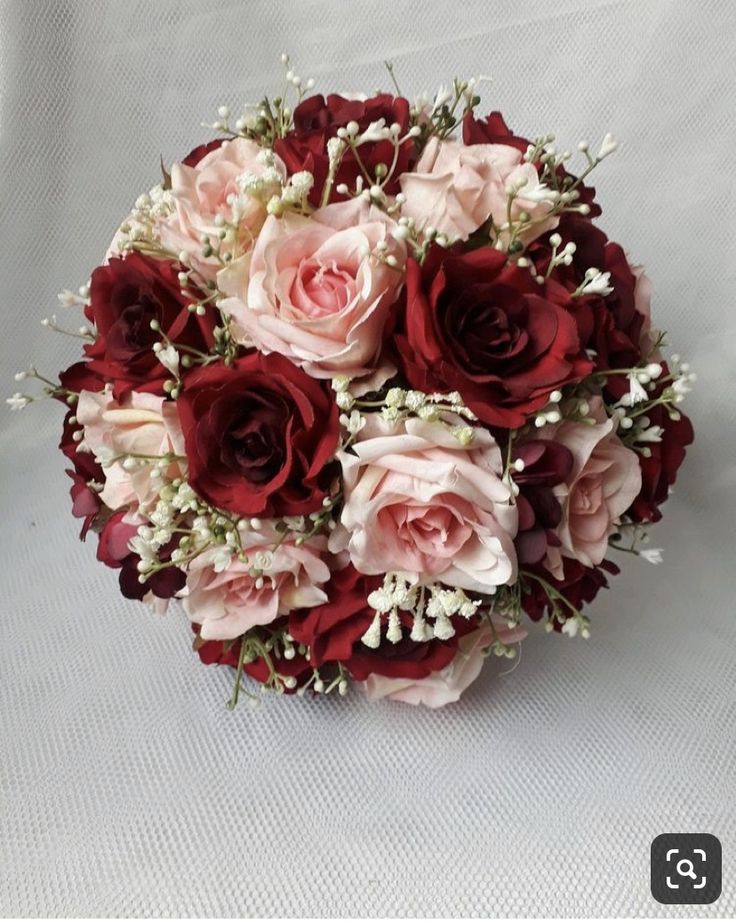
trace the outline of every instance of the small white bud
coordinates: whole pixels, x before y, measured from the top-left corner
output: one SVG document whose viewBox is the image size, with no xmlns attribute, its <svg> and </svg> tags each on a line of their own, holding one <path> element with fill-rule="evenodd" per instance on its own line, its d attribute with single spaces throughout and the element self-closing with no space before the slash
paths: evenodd
<svg viewBox="0 0 736 923">
<path fill-rule="evenodd" d="M 598 158 L 601 159 L 607 156 L 618 148 L 618 142 L 616 141 L 611 133 L 607 133 L 604 137 L 598 154 Z"/>
</svg>

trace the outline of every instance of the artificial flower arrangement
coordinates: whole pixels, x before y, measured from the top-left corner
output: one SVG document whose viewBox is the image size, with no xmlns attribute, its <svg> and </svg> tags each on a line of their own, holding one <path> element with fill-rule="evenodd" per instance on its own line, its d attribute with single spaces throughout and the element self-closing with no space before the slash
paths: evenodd
<svg viewBox="0 0 736 923">
<path fill-rule="evenodd" d="M 660 550 L 643 548 L 647 523 L 656 521 L 694 432 L 678 406 L 694 375 L 676 356 L 663 359 L 663 337 L 650 325 L 649 280 L 593 221 L 602 214 L 587 176 L 617 145 L 607 135 L 596 155 L 581 141 L 582 170 L 574 176 L 549 135 L 529 140 L 513 134 L 498 111 L 479 119 L 475 81 L 457 81 L 429 102 L 381 92 L 371 97 L 312 95 L 286 61 L 288 85 L 297 98 L 265 99 L 231 125 L 229 109 L 220 107 L 216 139 L 196 148 L 137 201 L 87 285 L 60 300 L 84 311 L 84 357 L 51 382 L 32 369 L 15 377 L 40 379 L 44 392 L 68 405 L 60 448 L 69 461 L 73 514 L 83 520 L 81 536 L 98 533 L 98 559 L 119 570 L 122 593 L 164 611 L 171 598 L 181 599 L 195 633 L 194 648 L 204 663 L 235 667 L 234 706 L 247 675 L 275 692 L 345 693 L 353 680 L 370 695 L 435 707 L 455 700 L 477 676 L 487 654 L 514 657 L 528 619 L 567 636 L 589 635 L 589 619 L 581 610 L 619 569 L 605 557 L 612 546 L 658 562 Z M 9 402 L 18 409 L 36 398 L 17 393 Z"/>
</svg>

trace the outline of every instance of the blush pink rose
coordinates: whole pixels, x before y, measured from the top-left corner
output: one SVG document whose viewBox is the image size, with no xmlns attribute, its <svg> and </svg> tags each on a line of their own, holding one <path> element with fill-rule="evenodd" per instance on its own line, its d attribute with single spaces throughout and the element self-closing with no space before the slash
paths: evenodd
<svg viewBox="0 0 736 923">
<path fill-rule="evenodd" d="M 647 357 L 649 361 L 658 362 L 662 360 L 662 352 L 658 349 L 653 351 L 653 347 L 656 340 L 656 335 L 651 322 L 651 306 L 652 284 L 642 265 L 632 265 L 631 269 L 635 278 L 634 301 L 636 311 L 644 318 L 641 330 L 639 346 L 643 356 Z"/>
<path fill-rule="evenodd" d="M 257 625 L 266 625 L 296 609 L 314 607 L 327 601 L 327 595 L 320 587 L 330 579 L 330 570 L 322 558 L 326 543 L 324 537 L 314 538 L 298 546 L 292 541 L 285 541 L 273 550 L 280 537 L 269 525 L 265 524 L 259 531 L 242 532 L 241 539 L 249 563 L 243 563 L 236 557 L 229 558 L 226 550 L 221 547 L 212 548 L 195 557 L 188 566 L 186 586 L 182 594 L 185 611 L 193 622 L 201 625 L 201 637 L 206 640 L 232 640 Z M 263 576 L 253 576 L 251 572 L 256 565 Z"/>
<path fill-rule="evenodd" d="M 332 551 L 347 549 L 358 572 L 371 575 L 400 570 L 427 582 L 440 581 L 448 585 L 482 593 L 493 593 L 498 586 L 514 582 L 517 573 L 513 538 L 517 530 L 517 510 L 508 487 L 501 479 L 502 465 L 501 452 L 488 430 L 476 429 L 471 443 L 465 447 L 443 424 L 410 417 L 392 425 L 376 415 L 372 415 L 350 450 L 337 453 L 343 469 L 345 501 L 340 524 L 331 537 Z"/>
<path fill-rule="evenodd" d="M 484 663 L 484 651 L 494 640 L 494 634 L 488 626 L 484 626 L 460 639 L 457 653 L 448 666 L 422 679 L 395 678 L 372 674 L 368 677 L 364 685 L 368 699 L 375 700 L 385 697 L 413 705 L 424 705 L 431 708 L 438 708 L 458 700 L 464 691 L 478 676 Z M 495 637 L 506 645 L 522 641 L 528 632 L 519 628 L 510 629 L 502 619 L 494 616 Z"/>
<path fill-rule="evenodd" d="M 207 154 L 194 166 L 178 163 L 173 165 L 171 171 L 171 192 L 175 205 L 175 212 L 157 222 L 157 232 L 162 245 L 177 255 L 182 251 L 189 255 L 191 264 L 207 279 L 214 280 L 221 264 L 214 256 L 206 258 L 202 255 L 204 235 L 216 246 L 221 228 L 216 224 L 220 217 L 230 224 L 238 224 L 237 253 L 249 250 L 266 217 L 266 207 L 261 198 L 243 193 L 237 179 L 247 172 L 262 177 L 268 171 L 274 171 L 282 181 L 286 176 L 285 166 L 277 155 L 273 155 L 273 166 L 269 167 L 262 162 L 262 147 L 247 139 L 237 138 L 225 142 Z"/>
<path fill-rule="evenodd" d="M 466 146 L 457 141 L 441 141 L 433 136 L 425 147 L 414 172 L 405 173 L 400 177 L 401 189 L 406 198 L 401 214 L 414 219 L 419 230 L 432 226 L 451 240 L 465 240 L 491 217 L 498 229 L 507 223 L 507 190 L 513 185 L 525 182 L 512 204 L 511 219 L 516 221 L 523 210 L 529 214 L 533 223 L 520 238 L 526 243 L 558 225 L 558 218 L 554 216 L 545 217 L 550 211 L 549 193 L 540 182 L 535 165 L 523 161 L 521 151 L 505 144 L 481 144 Z"/>
<path fill-rule="evenodd" d="M 76 413 L 78 421 L 85 431 L 80 449 L 89 451 L 102 460 L 105 473 L 105 484 L 99 495 L 103 503 L 113 511 L 126 506 L 149 507 L 158 499 L 157 481 L 150 476 L 157 461 L 146 461 L 146 456 L 156 460 L 167 453 L 183 454 L 183 441 L 175 403 L 156 395 L 132 391 L 120 402 L 114 400 L 109 384 L 103 392 L 80 391 Z M 122 459 L 108 464 L 111 459 L 126 455 L 142 456 L 126 468 Z M 166 470 L 167 478 L 181 476 L 180 466 L 174 461 Z"/>
<path fill-rule="evenodd" d="M 588 567 L 602 563 L 608 548 L 608 539 L 641 490 L 641 470 L 636 453 L 624 445 L 616 434 L 614 421 L 606 417 L 601 400 L 597 398 L 591 401 L 591 416 L 598 420 L 595 425 L 566 421 L 544 427 L 535 434 L 535 438 L 552 439 L 568 448 L 574 457 L 573 466 L 566 482 L 552 488 L 562 508 L 562 519 L 557 531 L 562 543 L 559 549 L 550 547 L 546 567 L 559 579 L 563 579 L 561 554 L 575 559 Z"/>
<path fill-rule="evenodd" d="M 403 284 L 403 270 L 406 254 L 405 244 L 392 236 L 396 224 L 379 210 L 358 199 L 326 206 L 308 218 L 293 214 L 267 219 L 252 253 L 219 274 L 218 283 L 223 293 L 233 296 L 220 302 L 219 307 L 234 319 L 233 334 L 246 345 L 255 344 L 263 353 L 279 352 L 316 378 L 327 378 L 342 374 L 355 379 L 375 371 L 378 364 L 386 320 Z M 395 260 L 395 268 L 376 258 L 376 247 Z"/>
</svg>

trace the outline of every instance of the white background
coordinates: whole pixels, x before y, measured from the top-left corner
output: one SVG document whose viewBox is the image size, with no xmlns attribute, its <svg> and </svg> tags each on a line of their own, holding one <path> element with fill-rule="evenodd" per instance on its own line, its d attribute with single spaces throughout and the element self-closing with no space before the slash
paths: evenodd
<svg viewBox="0 0 736 923">
<path fill-rule="evenodd" d="M 133 199 L 157 180 L 159 155 L 169 162 L 205 139 L 218 102 L 238 106 L 280 89 L 280 51 L 291 50 L 297 69 L 327 91 L 389 87 L 381 59 L 392 58 L 405 94 L 430 91 L 454 75 L 489 74 L 484 107 L 500 107 L 522 135 L 555 130 L 564 146 L 611 131 L 624 142 L 596 182 L 606 230 L 647 266 L 655 284 L 654 317 L 701 375 L 689 405 L 698 438 L 654 539 L 667 555 L 659 569 L 627 558 L 622 576 L 592 605 L 593 637 L 587 642 L 536 634 L 524 644 L 521 665 L 509 676 L 485 675 L 459 705 L 434 713 L 391 703 L 368 705 L 357 692 L 344 701 L 266 699 L 258 708 L 226 712 L 231 672 L 198 665 L 185 616 L 177 609 L 161 620 L 117 595 L 116 575 L 94 561 L 94 542 L 77 543 L 57 441 L 62 409 L 49 403 L 2 419 L 0 690 L 0 913 L 108 915 L 276 914 L 655 915 L 736 913 L 734 524 L 736 520 L 735 333 L 736 6 L 728 0 L 558 0 L 311 2 L 198 0 L 0 0 L 0 343 L 4 392 L 16 390 L 11 373 L 33 360 L 52 374 L 76 358 L 79 343 L 43 331 L 38 320 L 55 309 L 55 292 L 85 281 Z M 653 836 L 666 831 L 712 832 L 724 843 L 724 896 L 710 908 L 663 908 L 648 895 L 648 853 Z"/>
</svg>

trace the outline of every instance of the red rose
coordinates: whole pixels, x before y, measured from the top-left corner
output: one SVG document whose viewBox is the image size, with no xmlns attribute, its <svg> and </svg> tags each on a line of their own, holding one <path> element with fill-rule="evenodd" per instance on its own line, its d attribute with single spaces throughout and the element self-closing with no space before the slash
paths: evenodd
<svg viewBox="0 0 736 923">
<path fill-rule="evenodd" d="M 105 479 L 104 471 L 91 452 L 78 452 L 79 443 L 72 437 L 81 428 L 75 423 L 75 404 L 68 405 L 65 392 L 59 399 L 68 408 L 63 424 L 59 448 L 71 462 L 73 467 L 65 470 L 73 481 L 70 491 L 73 515 L 83 520 L 80 537 L 83 541 L 101 510 L 102 505 L 97 492 L 88 486 L 90 482 L 103 483 Z M 89 363 L 78 362 L 59 374 L 60 383 L 63 391 L 77 394 L 82 390 L 98 392 L 104 389 L 104 383 L 90 368 Z"/>
<path fill-rule="evenodd" d="M 599 566 L 586 567 L 575 559 L 563 557 L 564 576 L 562 580 L 558 580 L 541 567 L 529 567 L 530 573 L 536 573 L 557 590 L 574 606 L 578 609 L 595 598 L 600 589 L 609 587 L 605 572 L 614 575 L 619 573 L 619 567 L 611 561 L 605 560 Z M 543 586 L 539 581 L 530 578 L 525 579 L 526 590 L 521 597 L 522 608 L 532 620 L 537 621 L 542 618 L 546 611 L 551 613 L 553 606 Z M 570 614 L 565 604 L 560 604 L 560 608 L 566 614 Z M 554 626 L 555 630 L 561 630 L 562 625 L 555 621 Z"/>
<path fill-rule="evenodd" d="M 381 578 L 377 576 L 370 577 L 361 574 L 349 563 L 342 569 L 333 573 L 328 585 L 324 588 L 330 598 L 327 603 L 308 609 L 297 610 L 289 616 L 289 632 L 298 643 L 308 645 L 310 649 L 309 659 L 313 666 L 318 667 L 328 662 L 340 661 L 345 662 L 351 657 L 353 649 L 372 622 L 375 614 L 367 602 L 367 596 L 381 584 Z"/>
<path fill-rule="evenodd" d="M 403 632 L 402 640 L 395 644 L 387 640 L 384 633 L 379 648 L 371 649 L 361 643 L 357 645 L 352 655 L 345 665 L 353 679 L 361 681 L 373 674 L 397 678 L 421 679 L 446 667 L 456 655 L 460 638 L 479 627 L 477 619 L 467 619 L 457 616 L 450 618 L 456 635 L 447 640 L 432 639 L 424 642 L 413 642 L 410 637 L 412 618 L 409 614 L 401 612 L 400 616 Z"/>
<path fill-rule="evenodd" d="M 406 99 L 385 94 L 380 94 L 364 101 L 350 100 L 338 95 L 329 95 L 326 100 L 322 95 L 312 96 L 302 101 L 294 111 L 294 128 L 284 137 L 275 141 L 274 150 L 284 161 L 290 174 L 305 170 L 313 174 L 315 182 L 310 194 L 310 201 L 315 207 L 320 204 L 329 166 L 326 142 L 337 134 L 338 129 L 354 120 L 362 132 L 372 123 L 384 118 L 387 127 L 398 123 L 403 138 L 410 126 L 410 105 Z M 362 144 L 359 149 L 360 159 L 372 179 L 378 163 L 390 167 L 394 158 L 394 144 L 387 140 Z M 329 198 L 330 203 L 347 198 L 336 191 L 337 185 L 344 183 L 352 190 L 362 170 L 352 151 L 345 149 Z M 416 147 L 413 139 L 407 139 L 400 148 L 393 176 L 384 189 L 389 195 L 399 192 L 398 176 L 409 170 L 416 159 Z"/>
<path fill-rule="evenodd" d="M 540 287 L 528 272 L 507 264 L 505 254 L 487 246 L 461 255 L 432 246 L 422 267 L 412 259 L 407 261 L 405 327 L 396 337 L 400 367 L 411 386 L 423 391 L 458 391 L 469 408 L 486 424 L 510 428 L 523 425 L 526 416 L 547 403 L 552 390 L 585 377 L 593 367 L 580 348 L 576 323 L 568 308 L 570 300 L 567 290 L 551 281 Z"/>
<path fill-rule="evenodd" d="M 89 318 L 96 324 L 97 337 L 94 343 L 86 347 L 90 369 L 113 385 L 113 394 L 118 398 L 131 389 L 163 394 L 162 385 L 172 375 L 159 362 L 153 350 L 154 344 L 161 340 L 161 333 L 151 329 L 151 321 L 155 321 L 172 342 L 207 352 L 214 342 L 212 330 L 214 325 L 213 308 L 202 317 L 188 310 L 192 300 L 183 295 L 178 278 L 178 264 L 170 261 L 155 260 L 134 252 L 123 258 L 111 258 L 109 263 L 94 270 L 91 277 Z"/>
<path fill-rule="evenodd" d="M 361 642 L 362 636 L 372 623 L 375 613 L 368 604 L 367 597 L 380 583 L 380 578 L 361 575 L 351 564 L 334 573 L 326 591 L 330 597 L 327 603 L 313 608 L 292 613 L 289 617 L 289 632 L 298 643 L 310 646 L 309 661 L 316 668 L 337 660 L 342 663 L 355 680 L 364 680 L 371 673 L 387 676 L 419 679 L 445 667 L 455 655 L 460 637 L 477 627 L 476 622 L 457 617 L 451 619 L 457 634 L 447 641 L 436 640 L 418 643 L 409 639 L 412 617 L 405 613 L 401 614 L 404 632 L 402 640 L 395 645 L 386 639 L 384 632 L 380 646 L 376 649 L 369 648 Z"/>
<path fill-rule="evenodd" d="M 270 665 L 263 657 L 259 657 L 249 663 L 243 663 L 243 672 L 259 683 L 268 683 L 274 669 L 280 677 L 293 677 L 296 681 L 294 688 L 282 687 L 282 691 L 291 695 L 313 675 L 313 668 L 299 652 L 289 660 L 283 656 L 283 647 L 270 652 Z M 219 665 L 237 668 L 243 639 L 237 639 L 233 642 L 217 640 L 203 640 L 199 634 L 201 626 L 193 623 L 192 627 L 196 635 L 193 647 L 204 665 Z M 268 627 L 275 631 L 286 627 L 286 618 L 279 618 Z"/>
<path fill-rule="evenodd" d="M 579 287 L 588 266 L 610 273 L 610 285 L 614 291 L 607 295 L 587 295 L 574 299 L 571 306 L 575 316 L 582 348 L 595 351 L 594 361 L 595 370 L 635 367 L 643 359 L 643 348 L 647 343 L 647 318 L 637 306 L 637 279 L 622 248 L 617 244 L 608 240 L 607 236 L 587 219 L 577 216 L 564 216 L 557 230 L 562 239 L 562 247 L 570 241 L 576 245 L 575 258 L 571 266 L 557 266 L 553 272 L 553 277 L 572 291 Z M 531 244 L 530 255 L 541 273 L 546 270 L 551 252 L 548 235 Z M 628 390 L 628 383 L 623 381 L 623 389 Z"/>
<path fill-rule="evenodd" d="M 663 430 L 660 442 L 646 443 L 652 455 L 646 457 L 637 452 L 642 475 L 642 489 L 628 513 L 634 521 L 647 522 L 655 522 L 662 518 L 659 506 L 668 498 L 670 486 L 674 484 L 678 470 L 684 460 L 687 446 L 693 442 L 694 432 L 689 418 L 677 409 L 678 419 L 671 419 L 666 409 L 660 405 L 647 410 L 646 414 L 650 421 L 650 426 L 658 426 Z M 668 384 L 661 384 L 649 396 L 655 399 Z M 667 365 L 663 363 L 663 379 L 670 374 Z"/>
<path fill-rule="evenodd" d="M 182 164 L 188 166 L 194 167 L 210 152 L 217 149 L 222 146 L 224 139 L 215 139 L 207 143 L 200 145 L 194 149 L 183 159 Z"/>
<path fill-rule="evenodd" d="M 142 600 L 149 591 L 155 596 L 162 599 L 172 598 L 186 583 L 186 576 L 178 567 L 169 566 L 153 573 L 144 583 L 140 583 L 138 567 L 141 558 L 128 547 L 130 541 L 137 533 L 137 527 L 124 521 L 125 511 L 120 511 L 111 515 L 104 524 L 99 536 L 97 558 L 108 567 L 120 569 L 119 582 L 122 594 L 127 598 Z M 168 561 L 171 553 L 178 545 L 178 540 L 174 539 L 158 553 L 161 561 Z"/>
<path fill-rule="evenodd" d="M 514 147 L 522 153 L 525 153 L 531 142 L 524 138 L 514 135 L 508 127 L 500 112 L 494 110 L 483 120 L 477 119 L 470 111 L 464 116 L 462 128 L 462 136 L 464 145 L 487 144 L 504 144 Z"/>
<path fill-rule="evenodd" d="M 573 466 L 573 455 L 567 447 L 552 440 L 533 439 L 513 447 L 513 461 L 520 460 L 524 462 L 523 471 L 514 474 L 514 481 L 520 489 L 516 499 L 519 518 L 519 528 L 514 541 L 520 565 L 537 564 L 545 558 L 549 544 L 559 548 L 560 541 L 554 530 L 559 525 L 562 513 L 561 508 L 552 488 L 566 480 Z"/>
<path fill-rule="evenodd" d="M 63 425 L 62 435 L 59 446 L 64 455 L 75 464 L 86 454 L 91 458 L 91 453 L 77 453 L 78 444 L 74 439 L 72 434 L 81 428 L 70 420 L 75 419 L 76 409 L 75 403 L 69 404 L 67 400 L 68 393 L 79 394 L 82 390 L 96 392 L 104 391 L 104 382 L 94 371 L 90 363 L 80 361 L 59 373 L 59 380 L 62 391 L 58 398 L 65 406 L 67 410 Z M 101 474 L 102 469 L 96 466 Z"/>
<path fill-rule="evenodd" d="M 300 515 L 316 511 L 329 491 L 334 472 L 331 462 L 338 443 L 339 413 L 328 383 L 312 378 L 279 354 L 264 355 L 255 351 L 237 360 L 231 367 L 219 365 L 202 368 L 191 375 L 177 404 L 189 463 L 189 482 L 195 490 L 213 505 L 241 515 Z"/>
</svg>

